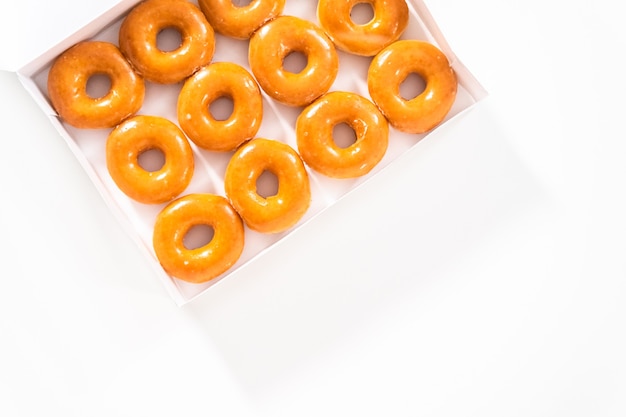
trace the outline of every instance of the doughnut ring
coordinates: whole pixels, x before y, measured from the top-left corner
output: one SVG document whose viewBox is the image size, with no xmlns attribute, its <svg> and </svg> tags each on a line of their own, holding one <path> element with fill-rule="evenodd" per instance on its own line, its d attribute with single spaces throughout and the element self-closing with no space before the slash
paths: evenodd
<svg viewBox="0 0 626 417">
<path fill-rule="evenodd" d="M 106 161 L 108 170 L 113 180 L 126 195 L 139 202 L 146 204 L 155 204 L 170 201 L 185 190 L 192 178 L 194 169 L 194 161 L 191 148 L 183 132 L 173 123 L 166 119 L 160 117 L 139 115 L 126 120 L 111 132 L 106 143 Z M 155 171 L 148 171 L 139 164 L 138 158 L 143 152 L 154 149 L 161 151 L 165 157 L 165 161 L 162 167 Z"/>
<path fill-rule="evenodd" d="M 110 128 L 136 113 L 142 106 L 145 93 L 145 87 L 143 79 L 136 73 L 116 46 L 108 42 L 92 41 L 85 41 L 77 44 L 70 48 L 58 57 L 53 64 L 48 74 L 47 87 L 49 97 L 53 107 L 58 113 L 62 120 L 77 128 Z M 106 75 L 110 80 L 110 88 L 107 94 L 99 98 L 92 98 L 87 92 L 87 82 L 93 75 Z"/>
<path fill-rule="evenodd" d="M 322 30 L 316 25 L 308 21 L 292 16 L 280 16 L 262 26 L 250 39 L 249 52 L 249 63 L 252 71 L 262 89 L 270 96 L 281 103 L 291 106 L 305 106 L 329 90 L 335 79 L 338 71 L 338 58 L 334 45 Z M 307 66 L 298 73 L 290 72 L 284 68 L 284 59 L 290 54 L 295 52 L 303 54 L 307 59 Z"/>
<path fill-rule="evenodd" d="M 457 81 L 455 73 L 445 55 L 435 46 L 427 42 L 415 40 L 401 40 L 390 45 L 375 56 L 370 65 L 368 72 L 368 89 L 371 97 L 394 128 L 407 133 L 423 133 L 432 129 L 444 119 L 450 110 L 455 100 L 457 89 Z M 412 73 L 416 73 L 423 78 L 426 84 L 425 90 L 414 98 L 407 100 L 400 95 L 400 84 Z"/>
<path fill-rule="evenodd" d="M 322 27 L 333 41 L 338 49 L 358 55 L 367 56 L 372 56 L 399 38 L 407 27 L 409 15 L 408 8 L 405 0 L 320 0 L 317 9 L 318 19 Z M 370 21 L 363 24 L 355 23 L 351 17 L 352 9 L 358 4 L 370 4 L 373 10 L 373 17 Z"/>
<path fill-rule="evenodd" d="M 214 32 L 199 7 L 186 0 L 145 0 L 133 8 L 123 21 L 119 33 L 119 41 L 120 49 L 141 75 L 147 80 L 162 84 L 171 84 L 180 82 L 211 61 L 215 47 Z M 173 28 L 181 34 L 181 44 L 177 49 L 167 52 L 160 50 L 157 45 L 157 36 L 163 29 Z"/>
<path fill-rule="evenodd" d="M 237 6 L 233 0 L 199 0 L 199 5 L 211 25 L 218 33 L 238 39 L 247 39 L 260 27 L 268 21 L 280 15 L 285 5 L 285 0 L 254 0 L 243 6 Z"/>
<path fill-rule="evenodd" d="M 387 149 L 389 128 L 387 120 L 373 103 L 359 95 L 347 92 L 330 92 L 321 97 L 304 109 L 297 119 L 296 126 L 296 133 L 298 149 L 301 156 L 305 163 L 315 170 L 327 176 L 335 178 L 352 178 L 364 175 L 371 171 L 382 159 Z M 346 123 L 354 132 L 357 140 L 349 146 L 344 148 L 337 145 L 333 138 L 333 128 L 341 123 Z"/>
<path fill-rule="evenodd" d="M 261 233 L 276 233 L 281 232 L 295 225 L 307 211 L 311 199 L 309 179 L 300 156 L 288 145 L 274 140 L 258 138 L 245 143 L 237 150 L 231 159 L 226 169 L 225 178 L 225 188 L 226 194 L 235 209 L 250 228 Z M 266 170 L 275 175 L 278 181 L 278 191 L 275 195 L 264 197 L 257 192 L 257 180 Z"/>
<path fill-rule="evenodd" d="M 221 62 L 211 64 L 201 69 L 192 76 L 186 80 L 179 95 L 177 111 L 179 124 L 182 129 L 192 141 L 202 148 L 214 151 L 232 151 L 242 143 L 254 137 L 259 129 L 263 118 L 263 103 L 260 90 L 256 82 L 250 73 L 242 67 L 233 63 Z M 216 120 L 209 110 L 210 104 L 222 97 L 227 97 L 233 100 L 233 110 L 230 116 L 225 120 Z"/>
<path fill-rule="evenodd" d="M 244 244 L 244 227 L 241 219 L 226 199 L 221 196 L 209 194 L 189 194 L 170 202 L 157 216 L 154 227 L 153 238 L 153 247 L 160 264 L 167 273 L 176 278 L 193 283 L 203 283 L 217 277 L 233 266 L 239 258 L 243 250 Z M 195 226 L 204 225 L 212 228 L 213 236 L 209 242 L 199 248 L 186 248 L 184 240 L 186 235 Z"/>
</svg>

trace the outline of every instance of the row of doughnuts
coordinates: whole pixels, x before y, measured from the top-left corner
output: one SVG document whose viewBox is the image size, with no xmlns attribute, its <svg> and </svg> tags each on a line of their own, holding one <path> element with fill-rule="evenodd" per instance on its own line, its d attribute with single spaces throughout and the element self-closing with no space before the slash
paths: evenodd
<svg viewBox="0 0 626 417">
<path fill-rule="evenodd" d="M 440 110 L 429 121 L 420 115 L 421 131 L 429 130 L 444 118 L 454 100 L 456 81 L 445 56 L 436 47 L 421 41 L 397 41 L 409 21 L 405 1 L 371 0 L 375 15 L 370 24 L 380 29 L 379 19 L 391 23 L 384 41 L 377 46 L 350 43 L 350 39 L 362 39 L 366 25 L 355 25 L 348 19 L 341 26 L 334 17 L 347 15 L 358 1 L 348 0 L 337 2 L 319 0 L 318 13 L 321 27 L 303 19 L 281 15 L 285 0 L 255 0 L 245 7 L 235 7 L 232 0 L 199 0 L 199 8 L 185 0 L 146 0 L 131 10 L 120 27 L 119 48 L 106 42 L 86 41 L 72 47 L 55 61 L 49 73 L 48 86 L 50 100 L 63 120 L 79 128 L 113 128 L 107 143 L 107 166 L 115 182 L 128 196 L 143 203 L 169 203 L 156 218 L 153 243 L 159 262 L 170 275 L 191 282 L 205 282 L 223 273 L 237 261 L 244 247 L 243 224 L 262 233 L 276 233 L 290 228 L 304 215 L 310 203 L 310 190 L 304 162 L 313 169 L 333 178 L 348 178 L 366 174 L 381 160 L 387 148 L 388 124 L 408 132 L 416 110 L 422 112 L 435 101 Z M 206 150 L 234 152 L 224 177 L 225 197 L 195 194 L 180 197 L 193 175 L 193 156 L 187 138 Z M 275 140 L 254 138 L 262 119 L 262 102 L 259 86 L 272 98 L 287 105 L 303 107 L 295 127 L 299 152 Z M 337 74 L 338 60 L 335 47 L 355 54 L 374 56 L 368 75 L 368 88 L 373 102 L 352 92 L 328 92 Z M 152 116 L 135 116 L 143 104 L 144 80 L 159 83 L 182 83 L 177 110 L 179 127 L 167 120 Z M 215 49 L 214 31 L 240 39 L 249 38 L 249 63 L 252 74 L 234 63 L 210 63 Z M 423 96 L 422 103 L 405 110 L 414 114 L 396 116 L 399 98 L 398 85 L 412 72 L 419 73 L 433 90 Z M 222 96 L 234 98 L 233 123 L 213 123 L 208 104 Z M 185 248 L 184 236 L 195 225 L 208 224 L 215 232 L 209 244 L 193 249 Z M 150 172 L 138 168 L 137 157 L 144 151 L 157 147 L 167 156 L 162 170 Z M 162 53 L 154 43 L 160 30 L 173 27 L 181 33 L 181 46 L 172 53 Z M 104 72 L 111 80 L 110 93 L 99 99 L 90 98 L 84 88 L 90 76 Z M 256 180 L 265 170 L 276 174 L 280 186 L 276 196 L 260 197 L 256 191 Z M 332 140 L 332 127 L 344 122 L 353 129 L 358 139 L 348 148 L 339 148 Z M 283 69 L 284 58 L 291 52 L 301 52 L 307 56 L 307 67 L 296 75 Z M 389 74 L 390 64 L 403 68 Z M 392 79 L 397 87 L 386 88 Z M 176 172 L 162 176 L 163 170 Z"/>
<path fill-rule="evenodd" d="M 55 62 L 50 71 L 48 89 L 52 104 L 64 120 L 75 126 L 85 128 L 112 127 L 139 110 L 144 96 L 144 79 L 159 83 L 174 83 L 184 80 L 211 61 L 215 48 L 213 25 L 222 33 L 239 38 L 250 37 L 249 63 L 256 80 L 268 95 L 285 104 L 304 107 L 329 90 L 337 75 L 338 60 L 335 47 L 356 54 L 374 56 L 368 75 L 368 88 L 371 98 L 395 128 L 410 133 L 421 133 L 433 128 L 448 112 L 456 92 L 456 78 L 444 54 L 431 44 L 418 41 L 396 42 L 407 26 L 408 12 L 405 0 L 371 0 L 375 15 L 369 23 L 356 25 L 350 18 L 350 11 L 361 0 L 318 1 L 319 27 L 311 22 L 289 16 L 280 16 L 285 0 L 255 0 L 245 7 L 236 7 L 231 0 L 200 0 L 200 9 L 186 0 L 166 1 L 152 0 L 139 3 L 124 20 L 119 33 L 120 50 L 107 43 L 82 43 L 67 51 Z M 95 100 L 88 96 L 84 87 L 90 75 L 95 73 L 107 74 L 114 82 L 109 95 Z M 399 94 L 399 86 L 409 73 L 417 73 L 425 79 L 428 90 L 411 100 L 404 100 Z M 181 33 L 181 46 L 168 54 L 160 51 L 155 43 L 160 30 L 173 27 Z M 291 52 L 301 52 L 307 56 L 307 66 L 298 75 L 283 69 L 283 61 Z M 432 120 L 428 123 L 415 122 L 425 116 Z M 239 33 L 226 29 L 239 27 Z M 255 20 L 249 19 L 253 11 Z"/>
</svg>

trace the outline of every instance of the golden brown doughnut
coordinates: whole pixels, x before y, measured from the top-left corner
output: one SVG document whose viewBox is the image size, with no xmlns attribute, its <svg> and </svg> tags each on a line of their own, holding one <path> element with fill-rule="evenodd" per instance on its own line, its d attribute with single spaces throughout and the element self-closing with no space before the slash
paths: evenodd
<svg viewBox="0 0 626 417">
<path fill-rule="evenodd" d="M 445 55 L 435 46 L 427 42 L 415 40 L 401 40 L 392 44 L 380 52 L 371 62 L 368 72 L 368 87 L 370 95 L 392 126 L 401 131 L 409 133 L 423 133 L 430 130 L 440 123 L 448 113 L 455 100 L 457 89 L 457 81 L 455 73 Z M 426 84 L 425 90 L 417 96 L 409 100 L 404 99 L 400 94 L 400 86 L 410 73 L 416 73 L 423 78 Z"/>
<path fill-rule="evenodd" d="M 405 0 L 319 0 L 317 14 L 321 26 L 339 49 L 358 55 L 372 56 L 399 38 L 407 27 L 409 14 L 407 5 Z M 361 3 L 371 4 L 374 13 L 372 20 L 364 24 L 356 24 L 351 17 L 351 13 L 354 6 Z"/>
<path fill-rule="evenodd" d="M 361 176 L 372 170 L 382 159 L 387 149 L 389 128 L 387 121 L 374 104 L 362 96 L 348 92 L 330 92 L 321 97 L 304 109 L 297 119 L 296 126 L 296 133 L 298 150 L 305 163 L 317 171 L 327 176 L 337 178 L 352 178 Z M 357 140 L 345 149 L 337 145 L 333 138 L 333 128 L 341 123 L 345 123 L 353 129 Z"/>
<path fill-rule="evenodd" d="M 140 74 L 150 81 L 163 84 L 170 84 L 180 82 L 211 61 L 215 47 L 214 32 L 199 7 L 186 0 L 146 0 L 133 8 L 123 21 L 119 34 L 119 42 L 120 48 Z M 181 46 L 175 50 L 168 52 L 161 51 L 157 45 L 157 36 L 162 30 L 173 28 L 181 34 Z"/>
<path fill-rule="evenodd" d="M 286 0 L 254 0 L 243 6 L 237 6 L 234 0 L 199 0 L 199 5 L 209 22 L 216 31 L 224 35 L 239 39 L 247 39 L 260 27 L 268 21 L 276 17 L 281 14 Z"/>
<path fill-rule="evenodd" d="M 126 195 L 139 202 L 147 204 L 163 203 L 171 200 L 183 192 L 191 180 L 194 169 L 194 161 L 191 148 L 183 132 L 173 123 L 162 117 L 138 115 L 126 120 L 115 128 L 110 134 L 106 143 L 106 159 L 107 167 L 112 178 L 117 185 Z M 165 161 L 162 167 L 155 171 L 149 171 L 141 167 L 138 161 L 139 155 L 146 151 L 156 149 L 163 153 Z"/>
<path fill-rule="evenodd" d="M 73 126 L 80 128 L 110 128 L 136 113 L 141 108 L 144 98 L 145 88 L 143 79 L 135 72 L 117 47 L 111 43 L 96 41 L 85 41 L 75 45 L 60 55 L 54 62 L 49 72 L 47 83 L 48 94 L 53 107 L 58 113 L 62 120 Z M 110 91 L 101 98 L 91 98 L 87 92 L 87 82 L 94 75 L 106 75 L 110 80 Z"/>
<path fill-rule="evenodd" d="M 250 141 L 240 147 L 235 153 L 228 164 L 225 175 L 225 190 L 227 196 L 244 221 L 251 229 L 264 233 L 274 233 L 281 232 L 295 225 L 302 217 L 309 207 L 311 198 L 309 179 L 302 161 L 297 153 L 290 146 L 274 140 L 258 138 Z M 266 170 L 275 175 L 278 181 L 278 194 L 265 198 L 257 193 L 257 180 Z"/>
<path fill-rule="evenodd" d="M 191 194 L 179 198 L 169 203 L 157 216 L 154 227 L 153 240 L 153 247 L 157 257 L 164 270 L 173 277 L 192 283 L 203 283 L 219 276 L 233 266 L 239 258 L 243 250 L 244 244 L 244 227 L 241 219 L 226 199 L 221 196 L 209 194 Z M 186 248 L 184 240 L 186 235 L 195 226 L 207 225 L 212 228 L 213 234 L 212 239 L 203 246 L 196 248 Z"/>
<path fill-rule="evenodd" d="M 182 129 L 192 141 L 202 148 L 214 151 L 231 151 L 247 140 L 255 136 L 261 124 L 263 116 L 263 103 L 260 90 L 256 82 L 250 73 L 242 67 L 233 63 L 222 62 L 211 64 L 198 71 L 191 77 L 186 80 L 179 95 L 177 109 L 179 123 Z M 226 120 L 216 120 L 209 109 L 210 104 L 222 97 L 227 97 L 233 100 L 233 112 Z"/>
<path fill-rule="evenodd" d="M 269 95 L 281 103 L 292 106 L 305 106 L 329 90 L 336 77 L 338 69 L 338 58 L 334 45 L 320 28 L 311 22 L 292 16 L 280 16 L 264 25 L 251 37 L 249 48 L 249 63 L 252 71 L 262 89 Z M 303 54 L 307 59 L 307 66 L 297 74 L 284 70 L 283 61 L 288 55 L 295 52 Z"/>
</svg>

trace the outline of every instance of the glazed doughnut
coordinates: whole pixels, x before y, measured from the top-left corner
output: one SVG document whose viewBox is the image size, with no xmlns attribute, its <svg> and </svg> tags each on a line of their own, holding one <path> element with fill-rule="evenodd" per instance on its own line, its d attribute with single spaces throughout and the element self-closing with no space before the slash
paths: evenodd
<svg viewBox="0 0 626 417">
<path fill-rule="evenodd" d="M 383 50 L 371 62 L 368 72 L 368 87 L 370 95 L 392 126 L 401 131 L 409 133 L 423 133 L 430 130 L 440 123 L 448 113 L 455 100 L 457 89 L 457 81 L 455 73 L 445 55 L 435 46 L 427 42 L 415 40 L 402 40 L 394 43 Z M 422 77 L 426 84 L 424 91 L 412 99 L 407 100 L 400 95 L 400 86 L 410 73 L 415 73 Z"/>
<path fill-rule="evenodd" d="M 233 266 L 239 258 L 243 250 L 244 244 L 244 227 L 241 219 L 226 199 L 221 196 L 209 194 L 190 194 L 172 201 L 157 215 L 153 235 L 153 247 L 158 260 L 165 271 L 172 276 L 191 283 L 203 283 L 215 278 Z M 195 226 L 208 226 L 212 228 L 213 236 L 209 242 L 199 248 L 188 248 L 185 244 L 185 236 Z"/>
<path fill-rule="evenodd" d="M 140 74 L 150 81 L 163 84 L 171 84 L 181 81 L 192 74 L 201 67 L 209 63 L 212 58 L 215 47 L 214 31 L 199 8 L 186 0 L 146 0 L 133 8 L 123 21 L 119 33 L 119 42 L 120 48 Z M 177 49 L 167 52 L 160 50 L 157 45 L 157 36 L 162 30 L 170 28 L 177 30 L 181 36 L 181 44 Z"/>
<path fill-rule="evenodd" d="M 284 231 L 296 224 L 306 212 L 310 204 L 311 197 L 309 179 L 302 161 L 297 153 L 290 146 L 274 140 L 259 138 L 250 141 L 240 147 L 235 153 L 228 164 L 224 178 L 226 195 L 245 222 L 250 228 L 262 233 L 275 233 Z M 278 181 L 278 191 L 276 195 L 264 197 L 257 192 L 257 180 L 266 170 L 275 175 Z"/>
<path fill-rule="evenodd" d="M 179 125 L 191 140 L 202 148 L 214 151 L 231 151 L 238 147 L 241 143 L 254 137 L 260 127 L 263 116 L 263 104 L 260 90 L 256 82 L 250 73 L 242 67 L 233 63 L 221 62 L 211 64 L 203 68 L 186 80 L 179 95 L 177 109 Z M 215 120 L 209 108 L 210 104 L 222 97 L 227 97 L 233 100 L 233 111 L 227 120 Z"/>
<path fill-rule="evenodd" d="M 407 27 L 409 15 L 408 8 L 405 0 L 319 0 L 317 14 L 321 26 L 339 49 L 358 55 L 372 56 L 399 38 Z M 352 9 L 358 4 L 364 3 L 371 5 L 373 12 L 373 17 L 369 22 L 362 24 L 355 23 L 351 16 Z"/>
<path fill-rule="evenodd" d="M 285 4 L 285 0 L 254 0 L 243 6 L 237 6 L 234 0 L 199 0 L 199 5 L 209 22 L 216 31 L 224 35 L 239 39 L 247 39 L 260 27 L 268 21 L 278 16 L 282 13 Z"/>
<path fill-rule="evenodd" d="M 191 148 L 183 132 L 173 123 L 166 119 L 160 117 L 139 115 L 126 120 L 115 128 L 110 134 L 106 143 L 106 161 L 108 170 L 112 178 L 117 185 L 127 196 L 141 203 L 150 204 L 164 203 L 171 200 L 183 192 L 191 180 L 194 169 L 194 162 Z M 165 161 L 162 167 L 155 171 L 148 171 L 141 166 L 138 160 L 141 153 L 156 149 L 163 153 Z"/>
<path fill-rule="evenodd" d="M 335 178 L 352 178 L 361 176 L 371 171 L 382 159 L 387 149 L 389 128 L 387 121 L 374 104 L 362 96 L 347 92 L 330 92 L 321 97 L 304 109 L 297 119 L 296 126 L 296 133 L 298 150 L 305 163 L 317 171 L 327 176 Z M 333 138 L 333 128 L 341 123 L 346 123 L 355 133 L 356 141 L 348 147 L 343 148 L 337 145 Z"/>
<path fill-rule="evenodd" d="M 136 73 L 117 47 L 111 43 L 96 41 L 85 41 L 75 45 L 60 55 L 53 64 L 48 74 L 47 85 L 48 94 L 53 107 L 58 113 L 62 120 L 77 128 L 110 128 L 136 113 L 141 107 L 144 99 L 145 87 L 143 79 Z M 106 75 L 110 81 L 110 89 L 107 94 L 99 98 L 90 97 L 87 91 L 87 83 L 91 77 L 97 75 Z"/>
<path fill-rule="evenodd" d="M 338 69 L 338 58 L 334 45 L 321 29 L 311 22 L 292 16 L 280 16 L 261 27 L 250 39 L 249 52 L 249 63 L 252 71 L 262 89 L 273 98 L 284 104 L 292 106 L 305 106 L 329 90 L 336 77 Z M 284 69 L 283 60 L 290 54 L 295 52 L 303 54 L 307 59 L 307 66 L 297 74 Z"/>
</svg>

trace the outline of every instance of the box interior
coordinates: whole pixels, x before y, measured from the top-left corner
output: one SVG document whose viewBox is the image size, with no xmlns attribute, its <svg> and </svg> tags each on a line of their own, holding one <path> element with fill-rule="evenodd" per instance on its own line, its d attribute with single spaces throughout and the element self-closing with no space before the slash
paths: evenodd
<svg viewBox="0 0 626 417">
<path fill-rule="evenodd" d="M 222 279 L 251 261 L 309 220 L 331 206 L 340 198 L 365 182 L 390 163 L 422 140 L 428 133 L 419 135 L 407 134 L 390 128 L 389 146 L 385 157 L 370 173 L 357 179 L 343 180 L 331 179 L 307 168 L 311 184 L 312 199 L 310 209 L 295 227 L 284 233 L 266 235 L 246 229 L 244 252 L 238 262 L 222 276 L 203 284 L 190 284 L 167 275 L 161 268 L 152 248 L 152 229 L 156 215 L 166 204 L 146 205 L 133 201 L 119 190 L 107 171 L 105 157 L 105 145 L 110 129 L 78 129 L 61 122 L 48 102 L 46 88 L 48 71 L 53 60 L 63 51 L 80 40 L 90 39 L 108 41 L 118 45 L 118 31 L 124 16 L 138 1 L 123 1 L 18 71 L 21 81 L 51 120 L 77 157 L 113 212 L 152 263 L 157 274 L 177 304 L 181 305 L 191 300 Z M 485 91 L 454 54 L 440 32 L 424 4 L 418 0 L 409 0 L 410 18 L 409 25 L 401 39 L 417 39 L 426 40 L 436 45 L 445 52 L 457 74 L 459 83 L 456 101 L 443 124 L 472 106 L 486 95 Z M 191 143 L 195 156 L 195 171 L 192 181 L 184 193 L 211 193 L 224 195 L 223 176 L 232 152 L 220 153 L 203 150 Z M 257 136 L 283 141 L 296 149 L 295 121 L 302 109 L 282 105 L 263 93 L 264 107 L 263 122 Z M 366 74 L 371 58 L 357 56 L 339 51 L 339 73 L 330 91 L 349 91 L 357 93 L 369 99 Z M 182 83 L 171 85 L 162 85 L 146 82 L 146 96 L 139 114 L 162 116 L 176 123 L 176 103 Z M 213 62 L 227 61 L 237 63 L 250 71 L 247 59 L 248 41 L 229 38 L 216 34 L 216 47 Z M 301 17 L 317 23 L 316 12 L 317 2 L 287 1 L 283 14 Z M 420 79 L 412 80 L 407 88 L 419 89 Z M 164 33 L 166 43 L 168 34 Z"/>
</svg>

